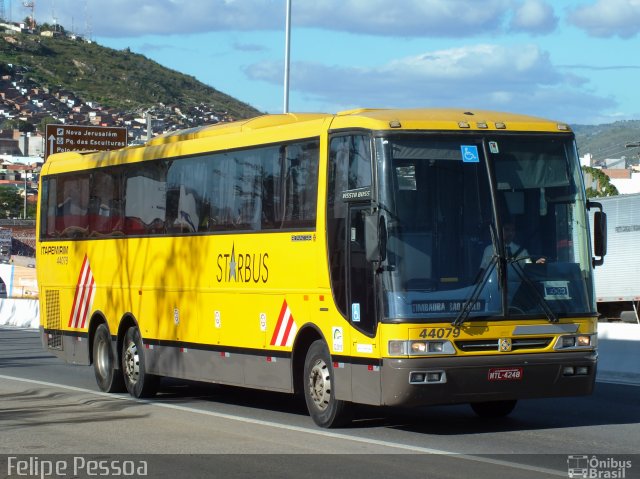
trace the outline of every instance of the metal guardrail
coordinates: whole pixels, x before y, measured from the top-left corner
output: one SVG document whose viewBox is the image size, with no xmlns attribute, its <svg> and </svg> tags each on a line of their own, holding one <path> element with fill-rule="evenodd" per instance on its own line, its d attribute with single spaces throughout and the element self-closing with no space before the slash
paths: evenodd
<svg viewBox="0 0 640 479">
<path fill-rule="evenodd" d="M 35 228 L 36 220 L 34 219 L 0 219 L 0 227 L 7 226 L 14 226 L 31 227 Z"/>
</svg>

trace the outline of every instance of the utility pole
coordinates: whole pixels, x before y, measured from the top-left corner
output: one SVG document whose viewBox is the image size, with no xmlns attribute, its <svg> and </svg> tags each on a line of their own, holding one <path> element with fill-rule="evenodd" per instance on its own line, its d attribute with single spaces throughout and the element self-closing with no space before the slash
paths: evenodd
<svg viewBox="0 0 640 479">
<path fill-rule="evenodd" d="M 24 210 L 23 219 L 27 219 L 27 172 L 25 168 L 24 173 Z"/>
<path fill-rule="evenodd" d="M 289 81 L 290 59 L 290 44 L 291 18 L 291 0 L 286 0 L 286 16 L 285 39 L 285 59 L 284 82 L 284 113 L 289 113 Z"/>
</svg>

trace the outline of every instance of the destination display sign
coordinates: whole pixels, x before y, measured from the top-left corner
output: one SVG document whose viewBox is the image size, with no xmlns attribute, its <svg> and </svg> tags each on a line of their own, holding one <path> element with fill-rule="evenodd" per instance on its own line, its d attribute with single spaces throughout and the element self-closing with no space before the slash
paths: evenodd
<svg viewBox="0 0 640 479">
<path fill-rule="evenodd" d="M 46 128 L 45 143 L 45 162 L 49 155 L 56 153 L 75 151 L 83 151 L 108 150 L 119 149 L 127 146 L 127 129 L 122 127 L 108 127 L 48 124 Z"/>
</svg>

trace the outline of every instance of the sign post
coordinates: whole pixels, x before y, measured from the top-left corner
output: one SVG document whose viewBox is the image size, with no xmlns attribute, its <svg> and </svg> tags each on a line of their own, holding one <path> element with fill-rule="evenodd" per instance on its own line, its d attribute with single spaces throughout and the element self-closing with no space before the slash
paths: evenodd
<svg viewBox="0 0 640 479">
<path fill-rule="evenodd" d="M 85 151 L 108 150 L 119 149 L 127 146 L 127 129 L 122 127 L 105 127 L 50 124 L 46 126 L 45 143 L 45 162 L 50 154 L 74 151 Z"/>
</svg>

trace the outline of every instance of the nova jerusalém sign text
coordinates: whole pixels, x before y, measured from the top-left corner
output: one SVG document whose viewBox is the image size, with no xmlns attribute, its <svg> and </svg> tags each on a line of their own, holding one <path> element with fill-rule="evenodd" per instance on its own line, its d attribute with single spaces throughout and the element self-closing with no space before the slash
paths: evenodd
<svg viewBox="0 0 640 479">
<path fill-rule="evenodd" d="M 46 126 L 45 159 L 51 154 L 63 152 L 78 151 L 84 151 L 107 150 L 119 149 L 127 146 L 127 129 L 120 127 L 103 127 L 91 126 L 59 125 L 51 124 Z"/>
</svg>

